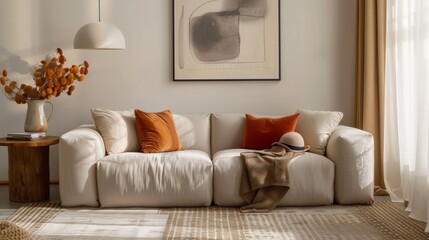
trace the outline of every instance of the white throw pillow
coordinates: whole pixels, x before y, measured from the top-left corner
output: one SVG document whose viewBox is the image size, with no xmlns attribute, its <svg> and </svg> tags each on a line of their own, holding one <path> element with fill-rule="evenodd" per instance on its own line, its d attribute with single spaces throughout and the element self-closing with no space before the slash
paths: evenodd
<svg viewBox="0 0 429 240">
<path fill-rule="evenodd" d="M 136 130 L 134 109 L 122 111 L 116 111 L 98 108 L 93 108 L 91 111 L 94 122 L 97 129 L 100 133 L 104 141 L 107 153 L 112 154 L 126 152 L 140 152 L 141 148 Z M 181 144 L 184 149 L 189 149 L 196 143 L 195 130 L 192 121 L 186 117 L 181 115 L 173 114 L 176 128 Z"/>
<path fill-rule="evenodd" d="M 314 111 L 310 110 L 298 109 L 297 111 L 300 115 L 295 131 L 301 134 L 304 139 L 306 145 L 310 145 L 310 150 L 308 151 L 315 153 L 323 155 L 325 154 L 327 143 L 331 135 L 340 122 L 343 117 L 343 113 L 334 111 Z"/>
<path fill-rule="evenodd" d="M 101 134 L 105 144 L 107 154 L 112 154 L 126 152 L 138 152 L 141 148 L 136 131 L 134 110 L 133 109 L 122 111 L 115 111 L 106 109 L 96 108 L 91 109 L 92 115 L 95 125 L 97 129 Z"/>
</svg>

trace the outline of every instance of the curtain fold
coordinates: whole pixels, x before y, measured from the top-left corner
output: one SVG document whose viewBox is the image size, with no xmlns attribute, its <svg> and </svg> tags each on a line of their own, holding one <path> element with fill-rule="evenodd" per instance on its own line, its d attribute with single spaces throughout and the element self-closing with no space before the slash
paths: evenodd
<svg viewBox="0 0 429 240">
<path fill-rule="evenodd" d="M 429 0 L 388 0 L 387 23 L 386 85 L 385 112 L 385 144 L 384 148 L 385 176 L 386 185 L 393 201 L 409 202 L 406 210 L 410 211 L 410 217 L 427 222 L 429 214 Z M 424 231 L 429 232 L 429 224 Z"/>
<path fill-rule="evenodd" d="M 374 135 L 374 182 L 376 195 L 384 195 L 387 193 L 380 188 L 385 188 L 383 173 L 383 149 L 384 101 L 385 67 L 385 48 L 386 10 L 386 0 L 357 0 L 357 28 L 356 71 L 355 75 L 356 79 L 355 110 L 355 123 L 356 127 L 369 132 Z"/>
</svg>

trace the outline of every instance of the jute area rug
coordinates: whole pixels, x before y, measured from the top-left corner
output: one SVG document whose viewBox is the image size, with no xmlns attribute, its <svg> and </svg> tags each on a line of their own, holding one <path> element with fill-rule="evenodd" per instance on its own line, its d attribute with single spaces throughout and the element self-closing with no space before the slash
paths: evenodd
<svg viewBox="0 0 429 240">
<path fill-rule="evenodd" d="M 317 207 L 285 207 L 277 208 L 270 213 L 244 214 L 240 213 L 237 208 L 214 207 L 146 209 L 145 208 L 121 209 L 69 208 L 61 208 L 58 203 L 34 203 L 25 205 L 12 214 L 7 220 L 27 230 L 36 239 L 203 239 L 429 239 L 429 235 L 424 233 L 425 223 L 414 220 L 408 217 L 406 212 L 394 206 L 391 202 L 379 201 L 370 206 L 341 206 L 337 205 Z"/>
</svg>

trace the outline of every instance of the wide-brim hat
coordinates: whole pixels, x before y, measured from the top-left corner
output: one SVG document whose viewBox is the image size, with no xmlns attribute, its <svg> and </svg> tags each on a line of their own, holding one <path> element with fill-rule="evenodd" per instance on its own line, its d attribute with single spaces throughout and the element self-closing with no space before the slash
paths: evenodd
<svg viewBox="0 0 429 240">
<path fill-rule="evenodd" d="M 288 151 L 295 152 L 304 152 L 309 150 L 310 146 L 304 144 L 304 140 L 302 136 L 299 133 L 295 132 L 289 132 L 285 134 L 280 138 L 279 142 L 275 142 L 271 145 L 274 146 L 279 146 L 284 148 Z"/>
</svg>

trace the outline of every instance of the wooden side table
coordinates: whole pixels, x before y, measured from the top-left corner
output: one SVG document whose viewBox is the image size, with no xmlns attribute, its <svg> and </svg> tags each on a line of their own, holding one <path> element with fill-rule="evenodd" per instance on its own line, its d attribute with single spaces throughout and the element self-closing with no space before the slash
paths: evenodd
<svg viewBox="0 0 429 240">
<path fill-rule="evenodd" d="M 28 202 L 48 200 L 49 196 L 49 145 L 59 144 L 59 137 L 53 136 L 48 136 L 48 137 L 40 140 L 26 141 L 12 141 L 5 138 L 0 138 L 0 146 L 8 146 L 8 160 L 9 166 L 8 170 L 9 178 L 9 195 L 10 201 L 17 202 Z"/>
</svg>

